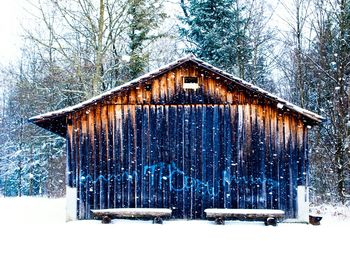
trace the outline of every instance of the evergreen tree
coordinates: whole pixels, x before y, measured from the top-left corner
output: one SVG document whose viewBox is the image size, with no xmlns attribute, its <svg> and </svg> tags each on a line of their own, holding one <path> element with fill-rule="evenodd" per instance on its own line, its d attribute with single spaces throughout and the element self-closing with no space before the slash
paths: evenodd
<svg viewBox="0 0 350 263">
<path fill-rule="evenodd" d="M 242 14 L 244 6 L 239 6 L 235 0 L 190 0 L 186 3 L 181 0 L 181 6 L 183 10 L 184 16 L 180 18 L 184 25 L 180 30 L 181 35 L 186 38 L 191 45 L 190 51 L 200 58 L 205 60 L 214 65 L 227 71 L 238 75 L 243 78 L 245 74 L 245 66 L 248 62 L 251 56 L 251 48 L 249 44 L 249 40 L 246 34 L 246 26 L 247 21 Z"/>
<path fill-rule="evenodd" d="M 149 53 L 144 50 L 146 45 L 153 41 L 162 36 L 152 31 L 157 28 L 162 21 L 166 18 L 166 14 L 162 11 L 163 7 L 162 1 L 158 0 L 129 0 L 129 4 L 128 13 L 130 21 L 129 22 L 129 28 L 128 35 L 130 40 L 129 47 L 130 60 L 129 65 L 129 78 L 132 79 L 137 77 L 143 73 L 148 63 L 149 57 Z"/>
</svg>

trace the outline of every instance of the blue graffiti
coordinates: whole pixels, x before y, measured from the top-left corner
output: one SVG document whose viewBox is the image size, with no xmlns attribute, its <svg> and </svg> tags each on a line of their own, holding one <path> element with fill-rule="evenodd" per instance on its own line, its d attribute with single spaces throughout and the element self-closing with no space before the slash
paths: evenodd
<svg viewBox="0 0 350 263">
<path fill-rule="evenodd" d="M 151 187 L 155 187 L 156 181 L 158 182 L 157 189 L 163 189 L 164 182 L 167 181 L 171 192 L 179 192 L 193 190 L 191 191 L 209 195 L 210 197 L 214 197 L 218 195 L 220 190 L 220 186 L 222 186 L 225 192 L 229 192 L 233 189 L 240 187 L 248 187 L 254 184 L 258 189 L 264 185 L 269 194 L 272 194 L 272 191 L 278 187 L 278 182 L 270 178 L 253 177 L 251 176 L 247 177 L 231 175 L 226 169 L 222 171 L 222 181 L 218 180 L 214 182 L 200 180 L 187 175 L 173 162 L 167 164 L 167 163 L 160 162 L 152 165 L 145 165 L 142 170 L 142 178 L 149 178 Z M 132 182 L 140 176 L 137 171 L 123 171 L 122 173 L 115 175 L 109 175 L 106 177 L 101 175 L 94 179 L 91 175 L 85 176 L 81 176 L 80 181 L 80 185 L 90 184 L 88 183 L 95 184 L 99 182 L 120 182 Z"/>
</svg>

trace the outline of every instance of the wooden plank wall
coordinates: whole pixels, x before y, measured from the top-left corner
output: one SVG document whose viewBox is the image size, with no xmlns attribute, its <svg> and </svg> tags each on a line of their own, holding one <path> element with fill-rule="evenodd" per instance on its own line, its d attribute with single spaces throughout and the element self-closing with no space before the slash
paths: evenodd
<svg viewBox="0 0 350 263">
<path fill-rule="evenodd" d="M 69 115 L 67 134 L 67 185 L 78 188 L 78 219 L 90 219 L 90 209 L 99 209 L 117 207 L 164 207 L 173 209 L 174 218 L 200 219 L 205 218 L 204 208 L 268 208 L 285 210 L 288 218 L 296 217 L 296 185 L 307 185 L 307 130 L 303 121 L 300 117 L 282 109 L 277 109 L 276 104 L 254 94 L 250 94 L 238 87 L 226 87 L 231 84 L 210 73 L 189 65 L 168 72 L 152 81 L 152 90 L 148 91 L 141 85 L 131 91 L 126 91 L 94 105 Z M 199 76 L 201 88 L 196 91 L 185 91 L 181 88 L 183 76 Z"/>
</svg>

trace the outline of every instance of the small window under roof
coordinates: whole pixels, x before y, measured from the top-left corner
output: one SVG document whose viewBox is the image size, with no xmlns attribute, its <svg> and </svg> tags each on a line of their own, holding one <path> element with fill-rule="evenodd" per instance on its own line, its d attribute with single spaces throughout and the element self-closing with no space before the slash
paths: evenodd
<svg viewBox="0 0 350 263">
<path fill-rule="evenodd" d="M 184 77 L 183 80 L 183 88 L 186 89 L 191 89 L 195 90 L 199 88 L 198 79 L 198 77 Z"/>
</svg>

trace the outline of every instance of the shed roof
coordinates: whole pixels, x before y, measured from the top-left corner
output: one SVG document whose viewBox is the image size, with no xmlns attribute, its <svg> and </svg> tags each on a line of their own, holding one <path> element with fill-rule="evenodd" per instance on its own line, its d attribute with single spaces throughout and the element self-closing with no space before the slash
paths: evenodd
<svg viewBox="0 0 350 263">
<path fill-rule="evenodd" d="M 64 119 L 67 114 L 76 111 L 100 101 L 116 93 L 133 87 L 137 84 L 145 82 L 175 68 L 188 62 L 192 62 L 199 66 L 219 75 L 245 88 L 250 91 L 261 94 L 264 97 L 280 104 L 278 108 L 286 108 L 300 114 L 313 123 L 320 123 L 325 119 L 321 116 L 308 110 L 304 109 L 258 87 L 216 67 L 199 59 L 192 55 L 188 55 L 139 77 L 130 81 L 92 98 L 75 105 L 58 110 L 35 116 L 30 118 L 29 121 L 34 123 L 42 127 L 50 130 L 63 136 L 66 127 L 62 126 L 58 128 L 57 125 L 50 125 L 50 122 L 59 123 Z M 55 126 L 57 128 L 51 128 Z"/>
</svg>

